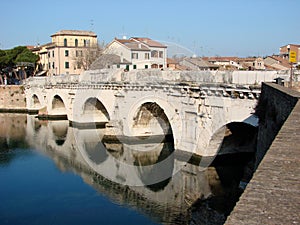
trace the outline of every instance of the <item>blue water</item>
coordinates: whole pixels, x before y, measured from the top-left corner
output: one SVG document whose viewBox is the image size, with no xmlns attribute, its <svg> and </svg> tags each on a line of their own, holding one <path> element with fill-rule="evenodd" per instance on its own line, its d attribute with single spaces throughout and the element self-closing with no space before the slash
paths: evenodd
<svg viewBox="0 0 300 225">
<path fill-rule="evenodd" d="M 24 225 L 45 224 L 53 224 L 57 225 L 62 224 L 90 224 L 158 224 L 139 212 L 131 208 L 114 203 L 84 182 L 81 177 L 69 170 L 62 171 L 55 165 L 54 161 L 41 153 L 31 149 L 11 149 L 8 151 L 0 151 L 0 224 Z"/>
</svg>

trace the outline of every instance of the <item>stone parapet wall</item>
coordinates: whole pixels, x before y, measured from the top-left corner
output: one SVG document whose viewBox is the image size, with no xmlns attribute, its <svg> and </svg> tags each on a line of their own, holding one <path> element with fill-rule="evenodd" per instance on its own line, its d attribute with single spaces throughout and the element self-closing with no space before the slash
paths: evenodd
<svg viewBox="0 0 300 225">
<path fill-rule="evenodd" d="M 297 102 L 300 97 L 300 92 L 295 91 L 272 83 L 265 83 L 262 85 L 262 89 L 259 101 L 256 110 L 256 114 L 259 119 L 259 127 L 257 145 L 257 151 L 256 168 L 260 162 L 272 143 L 275 138 L 277 134 L 295 106 Z"/>
<path fill-rule="evenodd" d="M 24 86 L 20 85 L 8 85 L 4 86 L 0 86 L 0 111 L 26 111 L 26 97 L 24 91 Z"/>
</svg>

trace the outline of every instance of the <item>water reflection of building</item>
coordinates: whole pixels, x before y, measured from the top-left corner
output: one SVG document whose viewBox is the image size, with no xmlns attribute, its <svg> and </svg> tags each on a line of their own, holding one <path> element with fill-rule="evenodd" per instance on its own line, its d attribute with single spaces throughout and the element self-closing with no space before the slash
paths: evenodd
<svg viewBox="0 0 300 225">
<path fill-rule="evenodd" d="M 125 204 L 151 216 L 162 223 L 170 224 L 186 224 L 189 218 L 189 214 L 188 210 L 197 199 L 206 199 L 212 196 L 221 196 L 225 193 L 215 168 L 211 167 L 205 169 L 196 164 L 187 163 L 181 170 L 174 174 L 173 173 L 183 162 L 172 153 L 172 144 L 168 143 L 139 143 L 136 141 L 133 145 L 129 143 L 124 143 L 108 139 L 105 139 L 105 129 L 80 129 L 73 127 L 69 127 L 68 121 L 39 121 L 33 117 L 28 116 L 26 140 L 33 147 L 42 151 L 53 158 L 57 165 L 62 170 L 72 170 L 83 178 L 85 182 L 89 184 L 118 204 Z M 166 164 L 156 163 L 160 160 Z M 141 148 L 148 151 L 141 152 Z"/>
</svg>

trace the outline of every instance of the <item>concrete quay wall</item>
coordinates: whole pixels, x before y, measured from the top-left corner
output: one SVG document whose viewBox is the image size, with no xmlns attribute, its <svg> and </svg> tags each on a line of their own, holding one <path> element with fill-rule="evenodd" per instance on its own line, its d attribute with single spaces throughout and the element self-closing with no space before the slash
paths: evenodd
<svg viewBox="0 0 300 225">
<path fill-rule="evenodd" d="M 300 93 L 274 84 L 263 84 L 261 98 L 257 108 L 257 113 L 260 119 L 257 149 L 260 153 L 257 158 L 257 168 L 251 180 L 225 224 L 229 225 L 238 224 L 242 225 L 261 224 L 300 224 L 299 212 L 300 208 L 300 146 Z"/>
</svg>

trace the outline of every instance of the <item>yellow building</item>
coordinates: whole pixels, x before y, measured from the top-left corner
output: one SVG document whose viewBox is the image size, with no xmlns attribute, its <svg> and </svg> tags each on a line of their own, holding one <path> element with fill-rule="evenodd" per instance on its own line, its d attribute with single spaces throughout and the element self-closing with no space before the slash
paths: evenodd
<svg viewBox="0 0 300 225">
<path fill-rule="evenodd" d="M 99 50 L 97 36 L 94 32 L 89 31 L 73 30 L 62 30 L 51 35 L 52 41 L 51 43 L 46 44 L 33 48 L 32 51 L 40 56 L 39 67 L 40 74 L 45 73 L 49 76 L 53 75 L 70 74 L 79 74 L 85 70 L 90 68 L 88 67 L 96 57 Z"/>
</svg>

